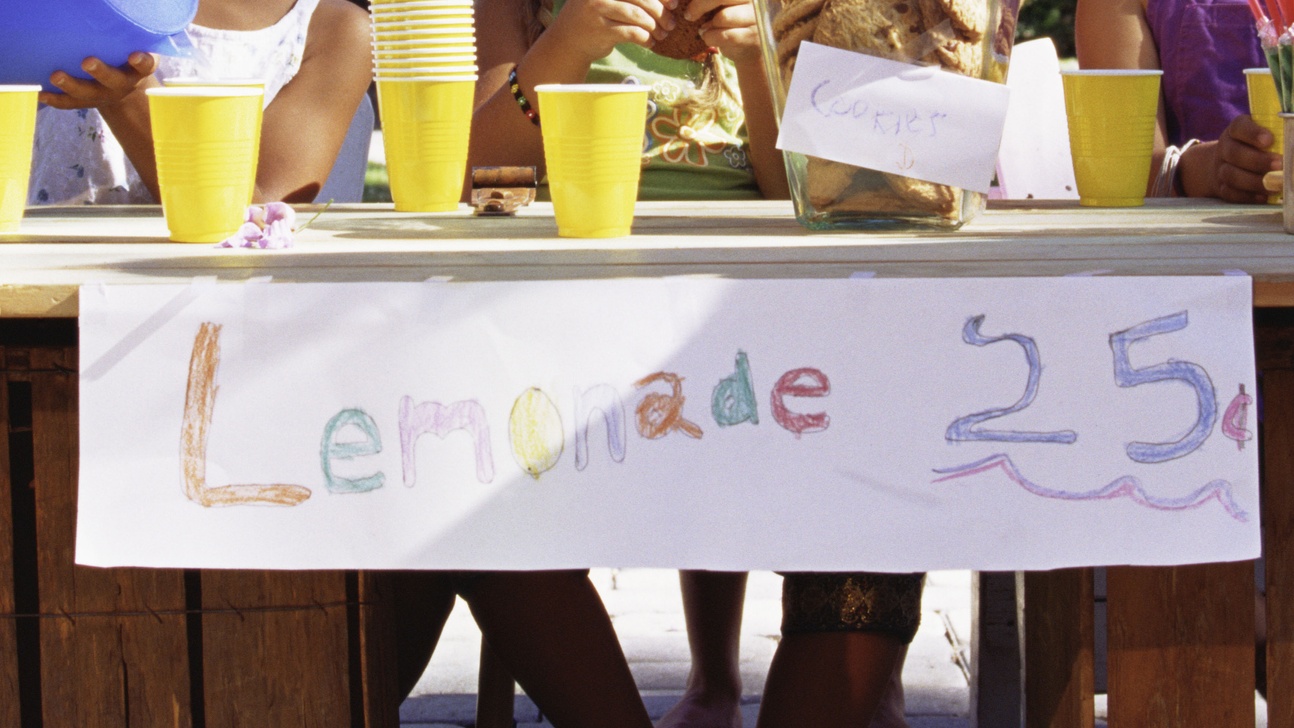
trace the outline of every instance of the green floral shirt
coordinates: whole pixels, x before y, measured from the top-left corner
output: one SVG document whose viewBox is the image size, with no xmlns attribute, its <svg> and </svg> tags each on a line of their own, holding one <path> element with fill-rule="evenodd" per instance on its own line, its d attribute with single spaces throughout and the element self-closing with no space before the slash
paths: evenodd
<svg viewBox="0 0 1294 728">
<path fill-rule="evenodd" d="M 643 168 L 639 196 L 643 200 L 696 199 L 756 199 L 761 197 L 750 161 L 741 100 L 725 93 L 715 107 L 690 111 L 678 105 L 695 91 L 703 76 L 703 63 L 691 60 L 678 60 L 658 55 L 638 45 L 625 43 L 617 46 L 611 54 L 593 64 L 586 79 L 590 83 L 628 83 L 650 86 L 648 114 L 643 143 Z M 732 89 L 737 91 L 737 74 L 732 63 L 724 58 L 722 65 L 725 78 Z M 559 12 L 562 1 L 556 0 L 554 10 Z"/>
</svg>

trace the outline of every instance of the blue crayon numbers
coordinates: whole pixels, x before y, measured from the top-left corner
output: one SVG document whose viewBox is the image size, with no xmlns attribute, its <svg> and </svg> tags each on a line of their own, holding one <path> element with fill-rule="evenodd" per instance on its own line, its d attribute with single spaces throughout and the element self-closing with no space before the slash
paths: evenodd
<svg viewBox="0 0 1294 728">
<path fill-rule="evenodd" d="M 1194 390 L 1197 400 L 1197 418 L 1187 432 L 1176 441 L 1165 443 L 1129 442 L 1124 449 L 1133 461 L 1144 463 L 1158 463 L 1182 457 L 1199 448 L 1209 436 L 1217 420 L 1217 404 L 1215 390 L 1207 371 L 1197 364 L 1170 359 L 1166 362 L 1139 369 L 1133 368 L 1129 360 L 1129 348 L 1135 343 L 1156 335 L 1170 333 L 1184 329 L 1188 323 L 1187 313 L 1183 311 L 1142 323 L 1110 335 L 1110 345 L 1113 352 L 1115 381 L 1119 387 L 1131 387 L 1158 382 L 1177 381 L 1185 383 Z"/>
<path fill-rule="evenodd" d="M 1028 375 L 1024 393 L 1016 403 L 1008 407 L 985 410 L 956 419 L 946 430 L 945 438 L 949 441 L 994 441 L 1072 444 L 1077 440 L 1077 433 L 1068 430 L 1047 432 L 1035 432 L 1008 430 L 977 429 L 977 425 L 992 419 L 999 418 L 1025 409 L 1032 403 L 1038 392 L 1042 369 L 1038 348 L 1034 339 L 1018 334 L 1010 334 L 994 337 L 983 336 L 979 330 L 985 316 L 981 314 L 968 319 L 963 328 L 962 337 L 964 342 L 980 347 L 1006 340 L 1014 341 L 1023 348 L 1028 366 Z"/>
<path fill-rule="evenodd" d="M 1188 313 L 1184 311 L 1150 320 L 1111 334 L 1109 340 L 1114 358 L 1114 376 L 1117 386 L 1124 388 L 1163 382 L 1182 382 L 1192 389 L 1197 399 L 1196 419 L 1176 441 L 1159 443 L 1135 441 L 1125 444 L 1126 455 L 1135 462 L 1153 464 L 1180 458 L 1198 449 L 1207 439 L 1218 422 L 1218 406 L 1215 389 L 1207 371 L 1198 364 L 1173 359 L 1142 368 L 1135 368 L 1130 364 L 1129 351 L 1133 344 L 1153 336 L 1180 331 L 1188 325 Z M 1008 407 L 989 409 L 958 418 L 946 430 L 945 437 L 949 442 L 968 441 L 999 441 L 1023 443 L 1074 443 L 1078 436 L 1072 431 L 1033 432 L 1009 430 L 994 430 L 981 427 L 982 423 L 1023 410 L 1033 402 L 1038 392 L 1042 369 L 1038 348 L 1033 338 L 1018 334 L 1009 334 L 993 337 L 983 335 L 979 329 L 985 317 L 978 314 L 967 319 L 962 331 L 962 340 L 975 346 L 984 346 L 1006 340 L 1014 341 L 1023 348 L 1029 371 L 1024 393 L 1016 403 Z"/>
</svg>

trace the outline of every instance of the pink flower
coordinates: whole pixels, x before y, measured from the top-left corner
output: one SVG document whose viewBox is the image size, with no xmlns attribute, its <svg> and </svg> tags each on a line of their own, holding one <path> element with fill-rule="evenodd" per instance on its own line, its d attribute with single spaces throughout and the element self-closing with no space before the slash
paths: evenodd
<svg viewBox="0 0 1294 728">
<path fill-rule="evenodd" d="M 295 221 L 295 211 L 288 203 L 272 202 L 263 207 L 253 205 L 248 208 L 244 222 L 235 234 L 220 243 L 218 247 L 230 248 L 234 247 L 272 249 L 280 249 L 292 246 Z"/>
</svg>

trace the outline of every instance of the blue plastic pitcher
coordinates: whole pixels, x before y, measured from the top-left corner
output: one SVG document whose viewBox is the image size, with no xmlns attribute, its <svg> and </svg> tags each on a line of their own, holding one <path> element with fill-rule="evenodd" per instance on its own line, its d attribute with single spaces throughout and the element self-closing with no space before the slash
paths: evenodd
<svg viewBox="0 0 1294 728">
<path fill-rule="evenodd" d="M 198 0 L 0 0 L 0 84 L 40 84 L 50 91 L 49 76 L 58 69 L 76 77 L 89 78 L 81 69 L 81 63 L 87 56 L 95 56 L 112 66 L 124 65 L 131 52 L 143 51 L 169 55 L 184 55 L 188 46 L 182 32 L 197 13 Z"/>
</svg>

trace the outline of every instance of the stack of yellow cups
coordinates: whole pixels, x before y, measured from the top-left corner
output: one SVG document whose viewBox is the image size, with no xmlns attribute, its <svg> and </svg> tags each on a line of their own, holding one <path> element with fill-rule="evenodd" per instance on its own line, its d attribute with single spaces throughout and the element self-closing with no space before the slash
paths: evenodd
<svg viewBox="0 0 1294 728">
<path fill-rule="evenodd" d="M 4 120 L 0 125 L 0 233 L 17 231 L 24 214 L 30 176 L 39 85 L 0 85 L 0 119 Z"/>
<path fill-rule="evenodd" d="M 473 0 L 371 0 L 374 69 L 391 193 L 397 211 L 439 212 L 457 210 L 463 192 L 477 68 Z"/>
</svg>

